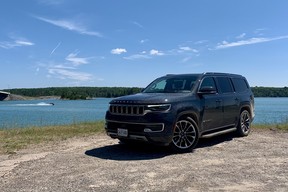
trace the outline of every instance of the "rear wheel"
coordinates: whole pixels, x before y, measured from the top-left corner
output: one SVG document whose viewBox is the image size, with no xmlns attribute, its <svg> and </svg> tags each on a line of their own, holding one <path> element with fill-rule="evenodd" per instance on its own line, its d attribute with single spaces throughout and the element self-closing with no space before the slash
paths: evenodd
<svg viewBox="0 0 288 192">
<path fill-rule="evenodd" d="M 193 148 L 197 145 L 199 138 L 199 134 L 197 125 L 193 119 L 188 117 L 186 117 L 178 120 L 175 125 L 173 138 L 171 144 L 171 146 L 175 151 L 180 152 L 187 152 L 192 151 Z"/>
<path fill-rule="evenodd" d="M 238 134 L 241 136 L 246 136 L 250 133 L 251 123 L 251 118 L 250 114 L 247 110 L 243 110 L 240 115 L 239 122 L 237 128 Z"/>
</svg>

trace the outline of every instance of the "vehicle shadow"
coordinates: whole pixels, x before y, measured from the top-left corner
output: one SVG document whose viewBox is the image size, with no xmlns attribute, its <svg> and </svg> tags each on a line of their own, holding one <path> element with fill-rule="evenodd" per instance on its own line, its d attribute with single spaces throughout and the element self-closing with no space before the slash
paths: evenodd
<svg viewBox="0 0 288 192">
<path fill-rule="evenodd" d="M 196 147 L 196 149 L 199 148 L 205 148 L 214 146 L 218 144 L 226 142 L 231 141 L 235 138 L 237 138 L 237 136 L 234 132 L 230 132 L 232 133 L 229 133 L 217 136 L 210 138 L 201 138 L 198 143 Z"/>
<path fill-rule="evenodd" d="M 110 145 L 92 149 L 85 151 L 85 155 L 98 158 L 105 159 L 121 161 L 127 161 L 134 160 L 132 161 L 141 160 L 149 160 L 162 158 L 171 155 L 177 154 L 168 147 L 157 146 L 144 143 L 127 144 L 119 143 L 118 144 Z M 208 148 L 224 142 L 232 141 L 236 137 L 234 133 L 230 133 L 228 134 L 222 135 L 207 139 L 200 139 L 197 146 L 196 145 L 196 150 L 200 148 Z"/>
<path fill-rule="evenodd" d="M 147 160 L 163 158 L 164 157 L 173 154 L 167 147 L 164 147 L 152 145 L 144 143 L 126 144 L 118 143 L 120 144 L 116 144 L 88 150 L 85 153 L 86 155 L 103 159 L 116 160 L 121 161 L 134 160 Z"/>
</svg>

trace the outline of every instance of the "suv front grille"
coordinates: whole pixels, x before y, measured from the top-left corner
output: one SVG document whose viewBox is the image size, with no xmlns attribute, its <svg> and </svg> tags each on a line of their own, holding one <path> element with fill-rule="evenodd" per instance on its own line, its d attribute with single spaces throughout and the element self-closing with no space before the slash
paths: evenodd
<svg viewBox="0 0 288 192">
<path fill-rule="evenodd" d="M 110 113 L 114 114 L 127 115 L 144 115 L 144 106 L 142 105 L 119 105 L 111 104 L 109 108 Z"/>
</svg>

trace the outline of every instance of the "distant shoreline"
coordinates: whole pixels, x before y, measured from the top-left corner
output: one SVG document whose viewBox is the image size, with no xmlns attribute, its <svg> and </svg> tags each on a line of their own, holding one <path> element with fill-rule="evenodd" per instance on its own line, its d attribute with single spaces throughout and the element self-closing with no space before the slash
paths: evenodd
<svg viewBox="0 0 288 192">
<path fill-rule="evenodd" d="M 54 99 L 59 99 L 62 97 L 58 96 L 47 96 L 31 97 L 25 96 L 13 94 L 11 94 L 7 96 L 3 101 L 10 101 L 25 100 L 35 100 L 37 99 L 41 100 Z"/>
</svg>

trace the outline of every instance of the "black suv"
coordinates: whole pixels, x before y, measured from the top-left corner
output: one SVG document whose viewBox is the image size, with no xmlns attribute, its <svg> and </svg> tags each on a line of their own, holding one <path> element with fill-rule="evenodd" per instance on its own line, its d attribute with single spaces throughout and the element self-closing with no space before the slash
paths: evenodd
<svg viewBox="0 0 288 192">
<path fill-rule="evenodd" d="M 144 89 L 141 93 L 115 98 L 110 103 L 109 109 L 106 113 L 106 122 L 105 129 L 107 134 L 113 138 L 117 138 L 123 142 L 130 142 L 134 140 L 146 141 L 152 143 L 163 145 L 169 145 L 177 151 L 182 152 L 190 151 L 194 148 L 201 137 L 206 138 L 234 131 L 237 131 L 240 136 L 247 136 L 250 131 L 250 127 L 254 117 L 254 97 L 247 81 L 243 76 L 234 74 L 218 73 L 205 73 L 201 74 L 188 74 L 166 75 L 155 80 Z"/>
</svg>

